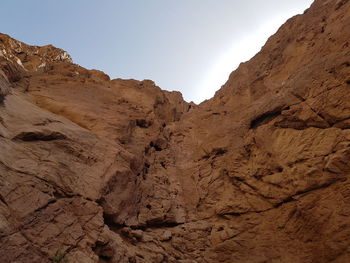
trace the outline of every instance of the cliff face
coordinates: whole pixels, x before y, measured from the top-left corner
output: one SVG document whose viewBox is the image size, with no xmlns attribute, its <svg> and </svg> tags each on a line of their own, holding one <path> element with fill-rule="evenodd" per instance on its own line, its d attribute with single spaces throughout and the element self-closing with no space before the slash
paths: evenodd
<svg viewBox="0 0 350 263">
<path fill-rule="evenodd" d="M 350 2 L 346 0 L 317 0 L 306 12 L 287 21 L 254 58 L 240 66 L 213 98 L 197 106 L 184 102 L 180 93 L 163 91 L 151 81 L 111 79 L 101 71 L 85 69 L 74 64 L 67 53 L 51 46 L 39 47 L 28 46 L 5 35 L 0 36 L 0 262 L 7 262 L 281 262 L 350 262 L 350 186 L 348 180 L 350 169 L 350 92 Z"/>
</svg>

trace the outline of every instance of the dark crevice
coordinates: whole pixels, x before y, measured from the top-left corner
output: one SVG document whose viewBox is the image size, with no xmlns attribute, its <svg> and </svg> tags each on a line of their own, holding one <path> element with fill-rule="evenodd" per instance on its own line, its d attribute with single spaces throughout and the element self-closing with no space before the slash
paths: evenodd
<svg viewBox="0 0 350 263">
<path fill-rule="evenodd" d="M 53 191 L 53 196 L 57 199 L 67 198 L 68 196 L 64 193 L 61 191 L 57 191 L 57 189 L 54 193 Z"/>
<path fill-rule="evenodd" d="M 286 198 L 280 202 L 276 204 L 274 204 L 274 208 L 277 208 L 283 205 L 284 204 L 291 202 L 296 201 L 293 197 L 294 196 L 290 196 Z"/>
<path fill-rule="evenodd" d="M 38 123 L 35 123 L 34 126 L 44 126 L 48 125 L 52 123 L 62 123 L 61 121 L 55 120 L 47 119 L 43 121 Z"/>
<path fill-rule="evenodd" d="M 0 192 L 0 202 L 1 202 L 7 206 L 8 206 L 8 205 L 5 199 L 1 194 Z"/>
<path fill-rule="evenodd" d="M 107 225 L 110 229 L 115 231 L 116 230 L 122 229 L 123 228 L 128 226 L 124 224 L 119 224 L 114 221 L 114 215 L 110 215 L 105 213 L 103 213 L 103 216 L 105 225 Z"/>
<path fill-rule="evenodd" d="M 161 160 L 160 164 L 165 170 L 166 168 L 166 163 L 162 161 Z"/>
<path fill-rule="evenodd" d="M 212 152 L 212 155 L 217 156 L 223 155 L 228 152 L 227 151 L 227 150 L 222 148 L 214 148 Z"/>
<path fill-rule="evenodd" d="M 44 205 L 38 208 L 33 212 L 32 212 L 33 214 L 41 212 L 41 211 L 46 209 L 47 208 L 52 204 L 56 203 L 58 201 L 54 199 L 53 199 L 49 201 Z"/>
<path fill-rule="evenodd" d="M 184 224 L 185 223 L 172 222 L 157 221 L 153 222 L 147 222 L 145 226 L 141 226 L 136 229 L 141 229 L 145 230 L 146 229 L 163 228 L 171 228 L 179 226 Z"/>
<path fill-rule="evenodd" d="M 239 217 L 243 215 L 248 213 L 249 212 L 244 212 L 240 213 L 236 212 L 228 212 L 230 213 L 218 214 L 219 217 L 225 218 L 225 216 L 230 216 Z"/>
<path fill-rule="evenodd" d="M 338 10 L 348 2 L 348 0 L 342 0 L 336 4 L 335 11 L 337 11 Z"/>
<path fill-rule="evenodd" d="M 111 247 L 109 243 L 105 243 L 98 241 L 97 241 L 92 248 L 92 249 L 97 256 L 99 257 L 100 261 L 105 262 L 111 262 L 112 259 L 115 253 L 113 248 Z"/>
<path fill-rule="evenodd" d="M 254 129 L 262 125 L 266 124 L 274 119 L 280 115 L 281 115 L 282 109 L 280 108 L 263 114 L 258 116 L 258 117 L 252 120 L 250 124 L 250 129 Z"/>
<path fill-rule="evenodd" d="M 344 178 L 339 180 L 334 180 L 330 182 L 304 190 L 298 192 L 291 196 L 287 197 L 280 202 L 277 203 L 273 205 L 273 207 L 263 210 L 250 211 L 242 212 L 231 212 L 219 214 L 216 215 L 220 217 L 221 218 L 226 219 L 230 219 L 226 216 L 231 216 L 238 217 L 249 214 L 258 214 L 269 211 L 273 209 L 278 208 L 287 203 L 293 202 L 298 200 L 294 197 L 301 196 L 302 196 L 309 193 L 313 191 L 318 191 L 316 190 L 324 189 L 338 182 L 346 181 L 348 179 Z M 238 180 L 238 177 L 234 179 Z M 241 177 L 239 181 L 242 181 Z"/>
<path fill-rule="evenodd" d="M 236 176 L 232 177 L 232 179 L 233 179 L 240 182 L 244 182 L 244 179 L 240 177 Z"/>
<path fill-rule="evenodd" d="M 240 212 L 230 212 L 216 215 L 219 216 L 221 218 L 226 219 L 230 219 L 226 217 L 228 216 L 239 217 L 250 214 L 258 214 L 269 211 L 270 210 L 274 208 L 267 208 L 269 209 L 261 210 L 252 211 Z"/>
<path fill-rule="evenodd" d="M 148 154 L 148 153 L 151 148 L 149 145 L 144 148 L 144 153 L 147 154 Z"/>
<path fill-rule="evenodd" d="M 307 194 L 307 193 L 318 190 L 326 188 L 334 184 L 334 183 L 346 181 L 348 179 L 344 178 L 341 178 L 343 179 L 339 179 L 333 180 L 329 182 L 313 187 L 303 190 L 297 192 L 294 196 Z"/>
<path fill-rule="evenodd" d="M 162 151 L 163 150 L 161 146 L 155 142 L 152 141 L 149 146 L 152 148 L 152 147 L 157 151 Z"/>
<path fill-rule="evenodd" d="M 113 220 L 115 215 L 111 215 L 104 213 L 103 216 L 105 224 L 111 229 L 111 230 L 116 231 L 120 230 L 124 228 L 129 228 L 133 230 L 142 230 L 162 228 L 171 228 L 179 226 L 185 224 L 183 223 L 174 222 L 158 221 L 153 221 L 148 222 L 144 225 L 131 225 L 131 226 L 124 224 L 117 223 Z"/>
<path fill-rule="evenodd" d="M 147 128 L 151 126 L 152 125 L 152 121 L 144 120 L 146 119 L 137 119 L 136 122 L 136 126 L 142 128 Z"/>
<path fill-rule="evenodd" d="M 268 200 L 274 199 L 273 197 L 267 196 L 259 192 L 259 189 L 253 185 L 252 185 L 249 183 L 243 178 L 237 177 L 236 176 L 231 178 L 232 179 L 232 183 L 237 189 L 238 190 L 244 195 L 246 194 L 246 191 L 242 190 L 240 185 L 234 181 L 240 182 L 239 183 L 244 185 L 254 191 L 254 192 L 257 196 L 258 197 L 267 202 L 271 204 L 269 205 L 274 205 Z"/>
<path fill-rule="evenodd" d="M 291 93 L 291 94 L 302 102 L 306 101 L 307 100 L 300 95 L 296 93 L 292 92 Z"/>
<path fill-rule="evenodd" d="M 149 172 L 150 164 L 147 162 L 145 162 L 142 170 L 140 174 L 141 176 L 142 174 L 143 179 L 147 179 L 146 178 Z"/>
<path fill-rule="evenodd" d="M 66 139 L 68 137 L 63 134 L 59 132 L 21 132 L 21 133 L 17 135 L 12 139 L 17 140 L 26 141 L 30 142 L 35 141 L 49 141 Z"/>
<path fill-rule="evenodd" d="M 280 173 L 284 171 L 284 168 L 282 167 L 278 167 L 277 166 L 276 171 Z"/>
<path fill-rule="evenodd" d="M 208 159 L 213 156 L 214 158 L 220 156 L 221 156 L 227 153 L 227 149 L 221 148 L 214 148 L 211 152 L 206 154 L 207 155 L 202 156 L 202 159 Z"/>
<path fill-rule="evenodd" d="M 314 109 L 308 104 L 307 104 L 311 110 L 312 111 L 319 117 L 326 122 L 328 126 L 332 126 L 331 125 L 327 120 L 326 116 L 325 116 L 321 113 L 320 113 Z"/>
</svg>

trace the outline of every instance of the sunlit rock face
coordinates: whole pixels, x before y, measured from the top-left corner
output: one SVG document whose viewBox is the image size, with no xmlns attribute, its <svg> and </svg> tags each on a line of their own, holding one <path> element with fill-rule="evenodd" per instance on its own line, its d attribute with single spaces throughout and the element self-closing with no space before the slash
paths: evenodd
<svg viewBox="0 0 350 263">
<path fill-rule="evenodd" d="M 113 79 L 98 70 L 87 70 L 73 63 L 68 54 L 51 46 L 32 47 L 4 35 L 0 36 L 0 262 L 206 262 L 302 262 L 341 263 L 350 262 L 350 186 L 348 181 L 350 150 L 350 1 L 318 0 L 306 12 L 287 21 L 252 60 L 241 65 L 212 99 L 198 105 L 186 103 L 180 93 L 163 91 L 150 80 L 144 81 Z"/>
</svg>

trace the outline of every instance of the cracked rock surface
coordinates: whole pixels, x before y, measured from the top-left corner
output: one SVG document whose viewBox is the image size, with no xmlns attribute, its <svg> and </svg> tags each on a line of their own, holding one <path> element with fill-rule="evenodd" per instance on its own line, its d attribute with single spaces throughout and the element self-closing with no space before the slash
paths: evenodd
<svg viewBox="0 0 350 263">
<path fill-rule="evenodd" d="M 75 64 L 66 52 L 51 46 L 29 46 L 0 33 L 0 262 L 139 263 L 173 263 L 220 262 L 259 263 L 345 263 L 350 262 L 350 94 L 350 0 L 316 0 L 308 10 L 286 22 L 254 58 L 240 66 L 213 98 L 198 105 L 184 101 L 180 93 L 163 91 L 152 81 L 111 79 L 101 71 L 85 69 Z"/>
</svg>

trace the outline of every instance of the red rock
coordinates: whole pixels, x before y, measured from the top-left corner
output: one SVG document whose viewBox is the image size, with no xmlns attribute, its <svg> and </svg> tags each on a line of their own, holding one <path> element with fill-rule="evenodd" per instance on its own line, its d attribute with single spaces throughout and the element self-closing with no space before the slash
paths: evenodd
<svg viewBox="0 0 350 263">
<path fill-rule="evenodd" d="M 197 106 L 184 102 L 180 93 L 163 91 L 150 80 L 144 81 L 113 79 L 98 70 L 87 70 L 74 64 L 67 53 L 51 46 L 39 47 L 30 46 L 0 34 L 0 262 L 51 262 L 58 259 L 70 262 L 323 262 L 350 262 L 350 187 L 349 182 L 350 110 L 348 94 L 350 70 L 350 1 L 317 0 L 306 12 L 287 21 L 254 58 L 240 66 L 213 98 Z"/>
</svg>

